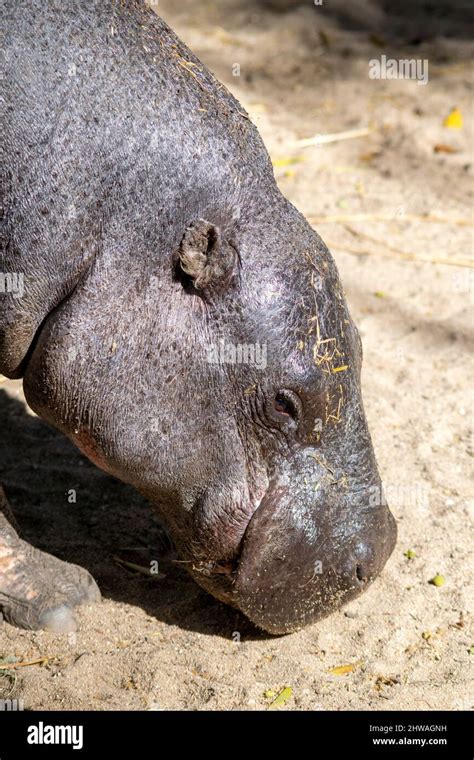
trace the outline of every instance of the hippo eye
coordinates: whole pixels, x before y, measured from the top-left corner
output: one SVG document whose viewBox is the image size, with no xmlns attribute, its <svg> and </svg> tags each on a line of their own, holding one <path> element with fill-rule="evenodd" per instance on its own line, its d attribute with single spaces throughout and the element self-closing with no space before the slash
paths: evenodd
<svg viewBox="0 0 474 760">
<path fill-rule="evenodd" d="M 274 398 L 273 406 L 278 415 L 290 418 L 296 421 L 299 416 L 299 405 L 294 394 L 286 390 L 284 391 L 279 391 Z"/>
</svg>

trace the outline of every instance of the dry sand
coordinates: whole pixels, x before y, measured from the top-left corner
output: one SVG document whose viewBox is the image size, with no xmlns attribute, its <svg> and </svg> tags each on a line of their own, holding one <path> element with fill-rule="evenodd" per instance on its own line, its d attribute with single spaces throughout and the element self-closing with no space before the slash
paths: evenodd
<svg viewBox="0 0 474 760">
<path fill-rule="evenodd" d="M 18 631 L 5 623 L 0 630 L 0 654 L 28 661 L 47 657 L 45 663 L 16 669 L 16 682 L 0 677 L 1 695 L 22 697 L 25 709 L 265 709 L 271 700 L 264 692 L 291 686 L 294 692 L 285 709 L 472 709 L 474 693 L 470 672 L 474 635 L 469 630 L 469 602 L 472 598 L 472 463 L 472 342 L 474 281 L 471 269 L 395 258 L 393 249 L 431 258 L 468 258 L 472 243 L 472 229 L 462 224 L 415 220 L 412 216 L 430 214 L 453 220 L 472 219 L 472 89 L 466 40 L 437 38 L 391 49 L 380 35 L 350 31 L 320 8 L 298 7 L 281 14 L 245 0 L 222 0 L 218 3 L 161 0 L 158 11 L 239 99 L 257 124 L 270 151 L 283 192 L 309 217 L 385 213 L 390 221 L 319 223 L 315 225 L 335 254 L 353 316 L 361 330 L 365 355 L 363 385 L 366 408 L 383 479 L 399 526 L 399 543 L 383 574 L 361 598 L 319 624 L 287 637 L 273 638 L 256 632 L 240 615 L 207 596 L 175 563 L 166 537 L 140 496 L 91 466 L 68 441 L 26 410 L 20 382 L 4 381 L 0 387 L 0 415 L 2 431 L 1 479 L 27 537 L 43 549 L 87 567 L 97 579 L 105 597 L 102 605 L 79 610 L 77 634 Z M 397 57 L 429 59 L 429 83 L 368 79 L 368 61 L 388 51 Z M 159 581 L 129 572 L 114 561 L 114 554 L 139 561 L 158 554 L 165 577 Z M 364 127 L 374 130 L 367 136 L 312 148 L 294 147 L 297 139 Z M 463 129 L 444 128 L 443 119 L 455 105 L 464 115 Z M 331 674 L 331 668 L 352 663 L 355 668 L 344 675 Z M 438 572 L 446 577 L 442 588 L 428 582 Z M 77 489 L 77 504 L 68 504 L 66 491 Z M 435 145 L 447 145 L 457 152 L 434 152 Z M 240 76 L 233 76 L 233 64 L 240 64 Z"/>
</svg>

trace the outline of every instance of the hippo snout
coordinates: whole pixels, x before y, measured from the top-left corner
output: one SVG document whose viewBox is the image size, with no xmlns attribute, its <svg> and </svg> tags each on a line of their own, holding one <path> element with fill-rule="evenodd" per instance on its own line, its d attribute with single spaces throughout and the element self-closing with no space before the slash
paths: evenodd
<svg viewBox="0 0 474 760">
<path fill-rule="evenodd" d="M 382 570 L 395 545 L 397 532 L 395 520 L 386 505 L 367 508 L 363 491 L 331 505 L 323 498 L 313 502 L 304 515 L 289 488 L 276 487 L 271 489 L 249 523 L 243 541 L 232 591 L 233 603 L 257 626 L 273 634 L 289 633 L 326 616 L 363 592 Z M 308 521 L 308 512 L 312 512 L 312 522 Z"/>
</svg>

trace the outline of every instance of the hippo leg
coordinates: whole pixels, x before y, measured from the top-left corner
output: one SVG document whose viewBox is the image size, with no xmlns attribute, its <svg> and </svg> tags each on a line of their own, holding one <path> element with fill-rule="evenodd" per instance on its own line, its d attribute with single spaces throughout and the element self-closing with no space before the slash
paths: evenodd
<svg viewBox="0 0 474 760">
<path fill-rule="evenodd" d="M 92 576 L 84 569 L 76 565 L 64 562 L 47 553 L 41 551 L 21 539 L 13 526 L 14 522 L 3 491 L 0 485 L 0 612 L 7 622 L 25 629 L 45 629 L 58 633 L 73 631 L 76 627 L 72 608 L 82 603 L 90 603 L 100 600 L 100 592 Z"/>
</svg>

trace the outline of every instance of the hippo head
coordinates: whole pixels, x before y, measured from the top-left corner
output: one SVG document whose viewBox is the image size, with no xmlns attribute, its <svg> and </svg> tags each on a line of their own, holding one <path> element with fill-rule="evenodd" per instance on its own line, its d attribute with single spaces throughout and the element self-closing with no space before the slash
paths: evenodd
<svg viewBox="0 0 474 760">
<path fill-rule="evenodd" d="M 199 584 L 216 597 L 240 609 L 258 627 L 275 634 L 290 632 L 321 618 L 361 593 L 382 569 L 394 546 L 397 526 L 384 501 L 360 392 L 361 341 L 347 308 L 335 264 L 323 242 L 294 207 L 281 198 L 258 215 L 229 219 L 210 210 L 183 221 L 157 274 L 152 261 L 146 275 L 122 264 L 123 277 L 109 261 L 99 262 L 43 330 L 24 382 L 30 404 L 48 419 L 46 407 L 62 408 L 57 396 L 66 387 L 59 426 L 100 466 L 134 485 L 154 503 L 176 545 L 183 564 Z M 42 377 L 48 362 L 56 374 L 54 404 L 41 402 L 33 376 Z"/>
<path fill-rule="evenodd" d="M 160 393 L 157 399 L 155 435 L 149 445 L 148 462 L 140 470 L 155 474 L 142 490 L 157 504 L 187 568 L 197 582 L 216 597 L 239 608 L 253 623 L 271 633 L 287 633 L 321 618 L 362 592 L 381 570 L 394 547 L 397 527 L 385 502 L 361 399 L 360 382 L 362 351 L 359 335 L 347 308 L 335 265 L 323 242 L 289 203 L 281 215 L 279 230 L 268 229 L 263 219 L 252 227 L 252 234 L 221 226 L 201 218 L 189 223 L 173 256 L 173 279 L 180 317 L 171 306 L 167 335 L 162 337 L 157 370 Z"/>
</svg>

